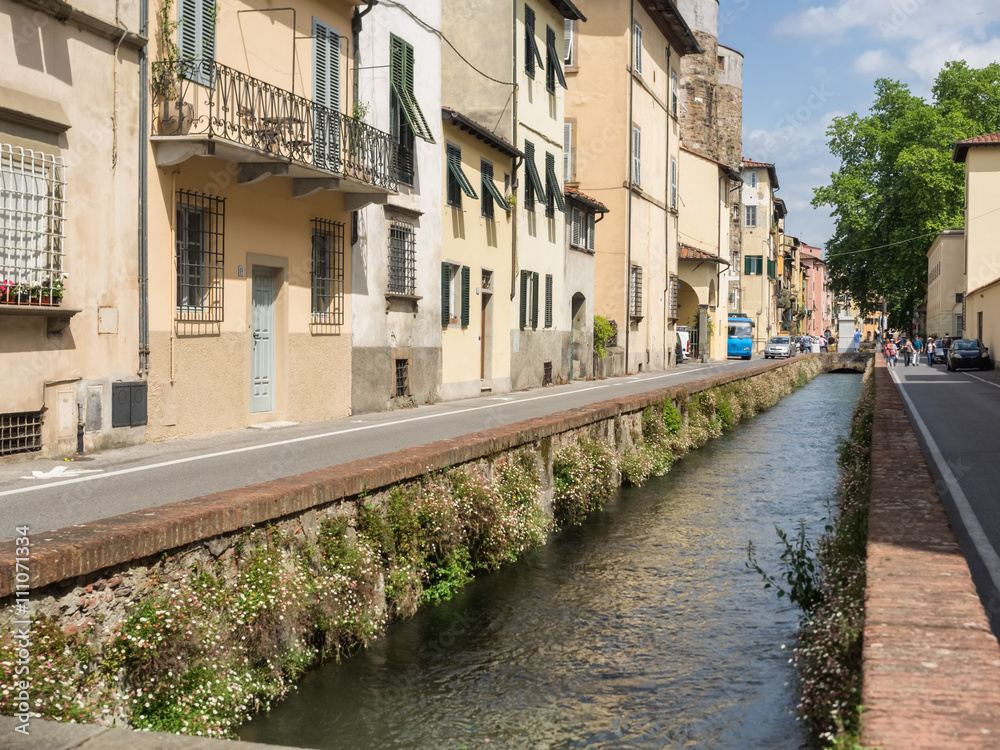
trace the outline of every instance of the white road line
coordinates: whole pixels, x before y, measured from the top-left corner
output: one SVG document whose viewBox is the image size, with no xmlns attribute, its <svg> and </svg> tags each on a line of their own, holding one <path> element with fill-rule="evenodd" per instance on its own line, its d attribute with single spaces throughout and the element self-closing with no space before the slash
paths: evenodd
<svg viewBox="0 0 1000 750">
<path fill-rule="evenodd" d="M 1000 384 L 987 380 L 979 376 L 976 376 L 969 373 L 962 373 L 979 381 L 992 386 L 1000 388 Z"/>
<path fill-rule="evenodd" d="M 379 428 L 467 413 L 511 405 L 581 393 L 606 388 L 615 383 L 611 383 L 514 400 L 457 410 L 417 416 L 386 422 L 381 422 L 329 432 L 250 446 L 138 466 L 104 473 L 98 475 L 84 476 L 11 490 L 0 491 L 0 497 L 25 493 L 83 482 L 97 480 L 197 461 L 277 447 Z M 643 380 L 655 380 L 698 371 L 696 370 L 685 370 L 651 377 Z"/>
<path fill-rule="evenodd" d="M 909 411 L 915 425 L 919 429 L 925 440 L 929 451 L 954 501 L 960 517 L 965 528 L 991 578 L 995 590 L 1000 591 L 1000 558 L 980 524 L 967 498 L 937 445 L 931 436 L 924 422 L 917 411 L 915 406 L 903 387 L 898 387 L 899 392 L 909 407 Z M 902 385 L 892 370 L 890 374 L 897 385 Z"/>
</svg>

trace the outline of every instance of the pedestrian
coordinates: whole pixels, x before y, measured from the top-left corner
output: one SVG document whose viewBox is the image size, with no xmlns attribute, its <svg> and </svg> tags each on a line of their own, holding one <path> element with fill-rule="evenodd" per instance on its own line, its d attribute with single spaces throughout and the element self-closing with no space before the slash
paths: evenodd
<svg viewBox="0 0 1000 750">
<path fill-rule="evenodd" d="M 908 337 L 902 345 L 904 360 L 904 366 L 909 367 L 912 361 L 915 348 L 911 340 Z"/>
<path fill-rule="evenodd" d="M 860 329 L 855 329 L 854 336 L 854 350 L 857 351 L 860 349 L 860 345 L 861 333 Z"/>
<path fill-rule="evenodd" d="M 915 339 L 913 344 L 914 348 L 914 366 L 919 366 L 919 364 L 924 346 L 924 343 L 921 337 L 918 335 Z"/>
<path fill-rule="evenodd" d="M 895 344 L 891 339 L 887 342 L 886 347 L 887 363 L 890 368 L 894 369 L 897 359 L 897 349 Z"/>
<path fill-rule="evenodd" d="M 952 345 L 952 338 L 950 337 L 950 333 L 946 332 L 945 336 L 941 339 L 940 344 L 940 348 L 942 349 L 944 361 L 947 363 L 948 353 Z"/>
<path fill-rule="evenodd" d="M 820 346 L 820 352 L 827 352 L 828 347 L 827 342 L 827 338 L 822 336 L 821 335 L 818 339 Z"/>
<path fill-rule="evenodd" d="M 934 356 L 936 345 L 935 340 L 933 336 L 929 336 L 926 344 L 927 364 L 930 367 L 932 367 L 934 363 Z"/>
</svg>

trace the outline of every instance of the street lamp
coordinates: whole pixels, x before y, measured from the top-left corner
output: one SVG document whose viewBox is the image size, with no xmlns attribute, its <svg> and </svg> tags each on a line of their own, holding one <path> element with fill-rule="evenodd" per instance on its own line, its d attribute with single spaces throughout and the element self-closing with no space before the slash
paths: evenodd
<svg viewBox="0 0 1000 750">
<path fill-rule="evenodd" d="M 759 332 L 759 321 L 760 317 L 762 314 L 762 309 L 759 309 L 756 313 L 756 325 Z M 752 340 L 756 341 L 756 335 Z"/>
</svg>

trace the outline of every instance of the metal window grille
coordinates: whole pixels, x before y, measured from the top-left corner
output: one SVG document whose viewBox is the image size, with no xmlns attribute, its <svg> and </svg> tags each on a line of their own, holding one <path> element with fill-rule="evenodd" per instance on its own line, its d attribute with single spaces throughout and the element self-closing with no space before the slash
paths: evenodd
<svg viewBox="0 0 1000 750">
<path fill-rule="evenodd" d="M 543 386 L 552 385 L 553 381 L 552 374 L 552 361 L 544 361 L 543 364 L 543 373 L 542 384 Z"/>
<path fill-rule="evenodd" d="M 545 296 L 544 319 L 544 327 L 549 328 L 553 326 L 553 274 L 546 274 L 545 279 Z"/>
<path fill-rule="evenodd" d="M 402 397 L 406 396 L 408 391 L 408 359 L 395 359 L 395 397 Z"/>
<path fill-rule="evenodd" d="M 675 321 L 678 317 L 679 301 L 679 276 L 671 273 L 669 285 L 669 318 Z"/>
<path fill-rule="evenodd" d="M 335 325 L 344 325 L 344 252 L 345 224 L 317 218 L 313 220 L 312 241 L 312 300 L 311 311 L 313 323 L 325 323 Z"/>
<path fill-rule="evenodd" d="M 0 299 L 9 303 L 39 302 L 43 296 L 56 304 L 61 297 L 63 277 L 65 202 L 65 164 L 61 157 L 0 143 Z"/>
<path fill-rule="evenodd" d="M 42 411 L 35 412 L 21 412 L 0 414 L 0 456 L 7 456 L 23 453 L 40 451 L 42 446 L 41 439 Z"/>
<path fill-rule="evenodd" d="M 224 309 L 223 301 L 225 200 L 217 197 L 180 189 L 177 194 L 176 255 L 177 290 L 176 313 L 177 321 L 206 322 L 222 322 Z"/>
<path fill-rule="evenodd" d="M 642 317 L 642 268 L 639 266 L 632 266 L 630 277 L 630 293 L 629 312 L 632 317 Z"/>
<path fill-rule="evenodd" d="M 390 226 L 389 259 L 389 277 L 388 290 L 390 294 L 414 295 L 416 290 L 415 281 L 415 234 L 414 227 L 409 223 L 398 220 L 393 220 Z"/>
</svg>

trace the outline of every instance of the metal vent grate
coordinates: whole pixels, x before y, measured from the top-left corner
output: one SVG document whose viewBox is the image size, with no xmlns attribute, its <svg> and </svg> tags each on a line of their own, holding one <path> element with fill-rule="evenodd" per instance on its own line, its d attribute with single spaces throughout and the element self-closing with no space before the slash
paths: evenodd
<svg viewBox="0 0 1000 750">
<path fill-rule="evenodd" d="M 395 359 L 395 382 L 396 380 L 395 393 L 396 397 L 403 397 L 407 395 L 408 385 L 408 359 Z"/>
<path fill-rule="evenodd" d="M 6 456 L 38 451 L 42 448 L 41 439 L 42 412 L 24 412 L 0 414 L 0 456 Z"/>
<path fill-rule="evenodd" d="M 543 363 L 543 377 L 542 384 L 543 386 L 552 384 L 552 361 L 548 361 Z"/>
</svg>

